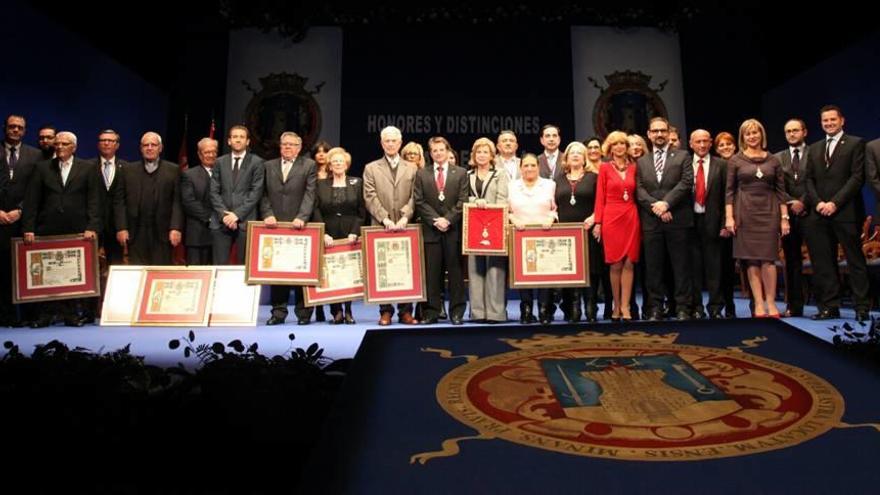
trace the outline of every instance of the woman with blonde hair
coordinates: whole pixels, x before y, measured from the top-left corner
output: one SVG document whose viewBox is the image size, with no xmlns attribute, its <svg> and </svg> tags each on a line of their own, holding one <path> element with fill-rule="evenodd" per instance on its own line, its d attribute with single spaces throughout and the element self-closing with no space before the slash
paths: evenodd
<svg viewBox="0 0 880 495">
<path fill-rule="evenodd" d="M 645 154 L 648 149 L 646 142 L 639 134 L 631 134 L 627 136 L 628 145 L 629 145 L 628 153 L 632 161 L 636 162 Z"/>
<path fill-rule="evenodd" d="M 507 321 L 506 296 L 506 284 L 507 258 L 496 256 L 482 256 L 470 254 L 468 258 L 470 316 L 472 321 L 482 323 L 499 323 Z M 469 191 L 469 202 L 481 209 L 490 204 L 507 204 L 509 180 L 507 173 L 494 167 L 494 160 L 496 152 L 495 144 L 488 138 L 483 137 L 476 140 L 472 147 L 469 164 L 472 168 L 468 171 Z"/>
<path fill-rule="evenodd" d="M 739 144 L 741 151 L 728 160 L 725 210 L 726 216 L 725 228 L 734 235 L 733 256 L 746 266 L 747 273 L 754 304 L 754 318 L 780 318 L 780 313 L 775 303 L 777 278 L 775 262 L 778 257 L 779 238 L 788 234 L 790 230 L 788 211 L 784 198 L 784 177 L 781 163 L 776 156 L 766 151 L 767 144 L 766 133 L 762 124 L 757 119 L 748 119 L 741 124 L 739 132 Z"/>
<path fill-rule="evenodd" d="M 608 136 L 602 146 L 603 152 L 610 159 L 600 167 L 596 193 L 594 237 L 603 243 L 605 262 L 610 265 L 610 277 L 614 304 L 611 319 L 615 321 L 632 319 L 630 302 L 632 295 L 634 269 L 633 264 L 639 260 L 641 235 L 640 223 L 636 203 L 636 165 L 628 155 L 629 146 L 626 133 L 616 130 Z"/>
<path fill-rule="evenodd" d="M 401 157 L 406 161 L 416 165 L 418 169 L 424 168 L 426 164 L 425 154 L 422 145 L 412 141 L 406 144 L 402 149 L 400 153 Z"/>
</svg>

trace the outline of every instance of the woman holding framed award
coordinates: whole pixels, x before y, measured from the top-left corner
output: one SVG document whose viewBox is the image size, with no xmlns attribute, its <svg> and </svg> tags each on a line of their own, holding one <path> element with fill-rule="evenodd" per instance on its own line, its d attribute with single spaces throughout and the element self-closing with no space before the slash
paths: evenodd
<svg viewBox="0 0 880 495">
<path fill-rule="evenodd" d="M 476 322 L 498 323 L 507 321 L 506 298 L 506 280 L 507 258 L 499 256 L 483 256 L 469 253 L 468 260 L 469 294 L 471 319 Z M 507 204 L 509 180 L 507 173 L 494 167 L 496 151 L 495 144 L 487 138 L 479 138 L 474 143 L 471 150 L 470 169 L 468 173 L 469 189 L 469 203 L 475 204 L 477 208 L 487 208 L 488 205 Z M 490 227 L 484 225 L 484 232 Z"/>
<path fill-rule="evenodd" d="M 594 224 L 594 212 L 596 189 L 596 184 L 598 177 L 598 165 L 587 160 L 589 150 L 583 143 L 575 141 L 567 146 L 561 157 L 564 174 L 556 178 L 556 194 L 555 198 L 560 222 L 574 222 L 583 223 L 585 230 L 589 233 Z M 604 264 L 598 242 L 593 236 L 589 236 L 590 275 L 591 287 L 563 288 L 562 307 L 566 320 L 571 323 L 580 321 L 582 313 L 581 308 L 581 299 L 584 303 L 586 319 L 591 323 L 597 320 L 597 305 L 595 292 Z M 598 144 L 598 140 L 590 140 L 589 144 Z"/>
<path fill-rule="evenodd" d="M 332 147 L 326 140 L 321 140 L 312 148 L 312 157 L 316 164 L 316 176 L 318 181 L 325 179 L 330 175 L 329 167 L 328 152 Z M 319 322 L 325 321 L 325 316 L 322 304 L 315 306 L 315 320 Z M 317 221 L 315 212 L 313 212 L 313 221 Z"/>
<path fill-rule="evenodd" d="M 540 177 L 538 160 L 535 155 L 528 153 L 522 157 L 520 165 L 520 179 L 513 180 L 509 188 L 510 220 L 517 230 L 524 230 L 526 225 L 541 225 L 548 229 L 557 219 L 555 196 L 556 183 L 552 180 Z M 537 321 L 533 313 L 533 289 L 520 289 L 521 307 L 520 323 L 533 323 Z M 549 309 L 552 295 L 549 289 L 539 289 L 540 319 L 542 324 L 551 324 L 552 316 Z"/>
<path fill-rule="evenodd" d="M 640 224 L 636 202 L 636 165 L 629 156 L 627 136 L 624 132 L 616 131 L 608 135 L 602 147 L 603 153 L 612 159 L 600 166 L 596 192 L 594 237 L 603 243 L 605 262 L 610 265 L 610 275 L 614 304 L 611 321 L 632 320 L 630 301 L 632 294 L 634 269 L 633 264 L 639 260 L 641 235 Z"/>
<path fill-rule="evenodd" d="M 357 242 L 359 233 L 366 216 L 366 212 L 363 194 L 363 184 L 361 179 L 347 176 L 346 173 L 351 164 L 351 156 L 343 147 L 331 148 L 327 153 L 329 176 L 325 179 L 317 181 L 316 196 L 315 221 L 325 223 L 324 241 L 327 247 L 333 246 L 334 239 L 346 239 L 351 243 Z M 331 319 L 328 321 L 332 324 L 355 324 L 351 307 L 351 301 L 345 301 L 343 314 L 343 303 L 330 304 Z"/>
</svg>

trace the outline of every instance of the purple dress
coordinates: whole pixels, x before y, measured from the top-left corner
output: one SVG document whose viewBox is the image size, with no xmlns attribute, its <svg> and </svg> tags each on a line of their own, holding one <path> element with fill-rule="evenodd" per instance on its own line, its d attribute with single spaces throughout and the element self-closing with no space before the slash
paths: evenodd
<svg viewBox="0 0 880 495">
<path fill-rule="evenodd" d="M 746 260 L 773 261 L 778 259 L 779 242 L 781 230 L 780 224 L 781 220 L 780 205 L 783 200 L 784 179 L 781 162 L 773 155 L 768 153 L 764 158 L 749 158 L 740 151 L 728 161 L 726 195 L 726 204 L 734 205 L 734 217 L 736 224 L 736 233 L 733 243 L 733 258 Z"/>
</svg>

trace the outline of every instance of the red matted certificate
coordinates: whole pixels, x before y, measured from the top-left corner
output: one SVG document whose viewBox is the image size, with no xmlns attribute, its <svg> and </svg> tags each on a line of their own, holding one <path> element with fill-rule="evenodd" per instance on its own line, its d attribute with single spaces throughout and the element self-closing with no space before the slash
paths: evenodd
<svg viewBox="0 0 880 495">
<path fill-rule="evenodd" d="M 215 272 L 213 266 L 197 267 L 166 267 L 145 267 L 137 305 L 132 324 L 142 326 L 207 326 L 211 309 Z"/>
<path fill-rule="evenodd" d="M 585 231 L 581 223 L 554 224 L 549 230 L 539 226 L 529 226 L 520 231 L 510 226 L 510 240 L 509 275 L 511 288 L 588 287 L 589 271 Z"/>
<path fill-rule="evenodd" d="M 321 267 L 321 277 L 319 285 L 306 287 L 304 293 L 305 306 L 313 306 L 321 304 L 334 303 L 362 299 L 364 295 L 363 259 L 362 246 L 360 241 L 352 243 L 345 239 L 337 239 L 331 247 L 325 247 Z"/>
<path fill-rule="evenodd" d="M 463 220 L 462 253 L 466 254 L 508 256 L 507 228 L 508 222 L 508 206 L 498 204 L 490 204 L 483 208 L 477 206 L 473 203 L 464 203 L 463 208 Z"/>
<path fill-rule="evenodd" d="M 294 229 L 291 222 L 278 222 L 274 228 L 267 227 L 264 223 L 251 221 L 248 225 L 246 256 L 246 283 L 252 284 L 297 285 L 316 285 L 320 280 L 320 261 L 323 251 L 324 223 L 308 223 L 303 229 Z"/>
<path fill-rule="evenodd" d="M 417 302 L 426 300 L 425 285 L 425 260 L 420 225 L 412 225 L 401 231 L 387 233 L 383 227 L 362 227 L 361 232 L 365 280 L 365 301 L 370 304 L 404 302 Z"/>
<path fill-rule="evenodd" d="M 13 260 L 13 288 L 12 303 L 19 303 L 101 296 L 97 243 L 95 239 L 85 241 L 80 234 L 57 236 L 38 236 L 32 244 L 25 244 L 22 238 L 12 238 Z M 0 283 L 9 283 L 8 279 Z"/>
</svg>

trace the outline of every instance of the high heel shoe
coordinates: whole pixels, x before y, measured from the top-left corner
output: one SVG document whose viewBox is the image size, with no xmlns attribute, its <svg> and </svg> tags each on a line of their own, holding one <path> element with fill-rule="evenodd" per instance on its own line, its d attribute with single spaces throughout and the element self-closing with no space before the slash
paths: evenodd
<svg viewBox="0 0 880 495">
<path fill-rule="evenodd" d="M 328 323 L 334 325 L 342 324 L 344 322 L 344 318 L 342 313 L 341 311 L 334 314 L 333 313 L 332 319 L 329 320 Z"/>
<path fill-rule="evenodd" d="M 354 324 L 356 323 L 355 319 L 354 319 L 350 308 L 346 308 L 344 318 L 344 323 L 349 325 Z"/>
</svg>

